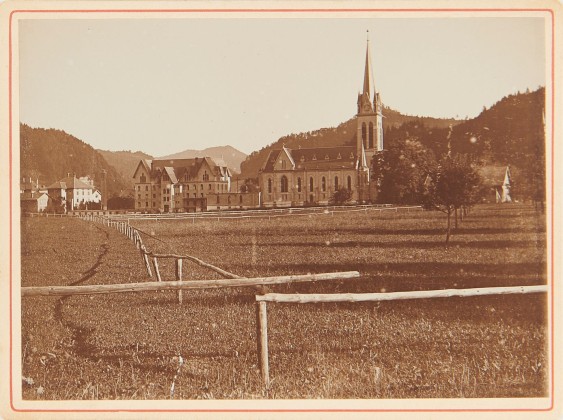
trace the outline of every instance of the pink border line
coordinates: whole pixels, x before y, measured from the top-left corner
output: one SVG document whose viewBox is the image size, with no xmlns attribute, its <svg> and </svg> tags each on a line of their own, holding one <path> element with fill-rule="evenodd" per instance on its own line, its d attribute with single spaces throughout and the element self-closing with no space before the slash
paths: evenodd
<svg viewBox="0 0 563 420">
<path fill-rule="evenodd" d="M 555 350 L 554 343 L 555 339 L 554 318 L 554 277 L 555 273 L 553 256 L 555 247 L 554 236 L 555 227 L 554 206 L 554 184 L 555 106 L 555 19 L 553 9 L 533 8 L 424 8 L 419 9 L 409 8 L 371 8 L 353 9 L 349 8 L 329 9 L 319 9 L 112 9 L 60 10 L 39 9 L 33 10 L 15 10 L 10 13 L 9 26 L 9 162 L 10 171 L 9 176 L 9 191 L 10 225 L 9 230 L 10 248 L 9 252 L 10 330 L 10 407 L 15 412 L 154 412 L 229 413 L 255 412 L 260 413 L 295 413 L 299 412 L 338 413 L 389 412 L 540 412 L 550 411 L 554 409 L 555 375 Z M 549 12 L 551 16 L 551 85 L 552 89 L 551 102 L 551 153 L 551 244 L 552 254 L 550 271 L 551 277 L 551 377 L 550 407 L 545 408 L 495 409 L 124 409 L 120 408 L 110 409 L 19 409 L 14 406 L 13 395 L 13 249 L 13 219 L 12 215 L 13 201 L 13 135 L 12 84 L 13 43 L 12 34 L 13 28 L 12 24 L 14 15 L 18 13 L 175 13 L 254 13 L 291 13 L 300 14 L 304 13 L 379 12 Z"/>
</svg>

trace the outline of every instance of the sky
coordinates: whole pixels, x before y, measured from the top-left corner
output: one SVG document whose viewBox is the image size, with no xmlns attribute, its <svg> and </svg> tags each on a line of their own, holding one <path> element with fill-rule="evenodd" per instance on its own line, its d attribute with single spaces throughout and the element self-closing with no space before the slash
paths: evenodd
<svg viewBox="0 0 563 420">
<path fill-rule="evenodd" d="M 98 149 L 142 151 L 157 157 L 189 149 L 200 149 L 228 144 L 246 153 L 258 150 L 285 135 L 336 126 L 356 115 L 357 94 L 362 88 L 367 34 L 368 30 L 375 84 L 384 104 L 405 114 L 449 118 L 471 118 L 509 94 L 546 85 L 545 19 L 530 17 L 379 18 L 196 19 L 184 17 L 172 19 L 20 19 L 18 33 L 20 121 L 34 127 L 62 129 Z"/>
</svg>

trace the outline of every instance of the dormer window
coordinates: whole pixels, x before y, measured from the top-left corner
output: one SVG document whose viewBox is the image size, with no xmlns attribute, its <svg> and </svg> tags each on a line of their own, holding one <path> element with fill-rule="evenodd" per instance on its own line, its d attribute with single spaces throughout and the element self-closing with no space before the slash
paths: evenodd
<svg viewBox="0 0 563 420">
<path fill-rule="evenodd" d="M 300 159 L 301 162 L 304 162 L 305 160 L 305 158 L 303 154 Z"/>
<path fill-rule="evenodd" d="M 329 160 L 329 156 L 327 153 L 325 156 L 325 160 Z"/>
<path fill-rule="evenodd" d="M 144 173 L 142 173 L 140 177 L 140 183 L 146 183 L 146 177 Z"/>
<path fill-rule="evenodd" d="M 209 175 L 206 170 L 203 176 L 203 181 L 209 181 Z"/>
<path fill-rule="evenodd" d="M 341 154 L 339 153 L 338 152 L 337 159 L 341 159 Z"/>
<path fill-rule="evenodd" d="M 313 161 L 316 161 L 317 160 L 316 155 L 315 153 L 312 158 Z"/>
</svg>

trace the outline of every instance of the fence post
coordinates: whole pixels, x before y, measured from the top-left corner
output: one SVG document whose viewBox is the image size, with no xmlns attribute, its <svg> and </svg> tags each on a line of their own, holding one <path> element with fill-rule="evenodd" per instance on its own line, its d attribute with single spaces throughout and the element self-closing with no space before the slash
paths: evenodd
<svg viewBox="0 0 563 420">
<path fill-rule="evenodd" d="M 256 309 L 257 317 L 257 345 L 263 382 L 267 392 L 269 388 L 269 369 L 268 346 L 267 319 L 267 302 L 263 301 L 259 301 Z"/>
<path fill-rule="evenodd" d="M 182 269 L 183 261 L 181 258 L 177 258 L 179 259 L 176 259 L 176 270 L 175 272 L 176 276 L 176 280 L 181 282 L 182 280 Z M 183 300 L 183 292 L 180 288 L 180 290 L 178 290 L 178 300 L 179 304 L 182 304 Z"/>
<path fill-rule="evenodd" d="M 159 270 L 158 264 L 157 257 L 153 257 L 153 266 L 157 280 L 157 281 L 161 282 L 162 280 Z"/>
<path fill-rule="evenodd" d="M 147 248 L 143 245 L 142 244 L 140 249 L 145 263 L 146 269 L 149 277 L 152 277 L 152 274 L 148 257 L 146 249 Z"/>
</svg>

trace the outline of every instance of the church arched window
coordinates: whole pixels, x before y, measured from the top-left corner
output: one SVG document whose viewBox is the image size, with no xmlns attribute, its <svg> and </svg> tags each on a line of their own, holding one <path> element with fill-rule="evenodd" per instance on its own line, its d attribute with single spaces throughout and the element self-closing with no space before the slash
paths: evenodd
<svg viewBox="0 0 563 420">
<path fill-rule="evenodd" d="M 297 182 L 297 192 L 301 192 L 302 190 L 302 181 L 300 177 L 298 177 Z"/>
<path fill-rule="evenodd" d="M 352 183 L 351 176 L 348 176 L 347 179 L 347 186 L 348 190 L 352 190 Z"/>
<path fill-rule="evenodd" d="M 326 179 L 323 175 L 321 182 L 321 188 L 323 192 L 326 191 Z"/>
<path fill-rule="evenodd" d="M 310 177 L 309 182 L 309 188 L 310 192 L 313 192 L 314 188 L 314 184 L 313 177 Z"/>
<path fill-rule="evenodd" d="M 335 176 L 334 181 L 334 189 L 335 191 L 338 190 L 339 184 L 338 186 L 339 182 L 338 176 Z"/>
<path fill-rule="evenodd" d="M 272 193 L 272 182 L 271 178 L 268 178 L 268 193 Z"/>
<path fill-rule="evenodd" d="M 368 133 L 369 139 L 369 145 L 368 145 L 370 149 L 374 148 L 374 127 L 372 122 L 370 122 L 369 125 L 369 135 Z"/>
<path fill-rule="evenodd" d="M 286 176 L 285 175 L 281 177 L 281 192 L 283 193 L 287 193 L 288 191 L 288 180 Z"/>
<path fill-rule="evenodd" d="M 362 130 L 361 128 L 362 134 L 362 141 L 365 149 L 366 147 L 367 149 L 367 129 L 366 124 L 364 121 L 362 124 Z"/>
</svg>

